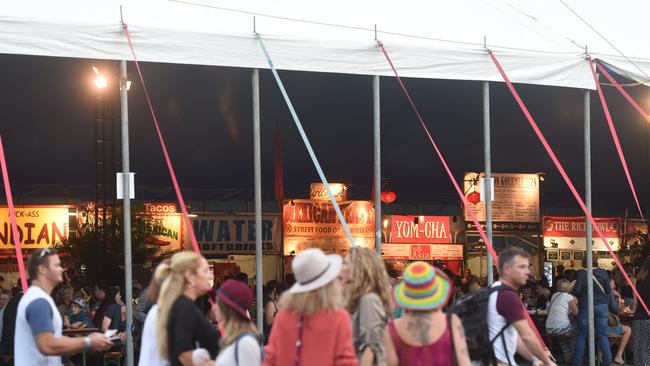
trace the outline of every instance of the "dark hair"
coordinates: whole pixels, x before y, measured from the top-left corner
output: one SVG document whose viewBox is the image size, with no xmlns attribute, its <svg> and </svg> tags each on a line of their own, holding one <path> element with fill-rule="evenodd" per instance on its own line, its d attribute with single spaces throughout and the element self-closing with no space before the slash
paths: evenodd
<svg viewBox="0 0 650 366">
<path fill-rule="evenodd" d="M 276 294 L 276 295 L 280 295 L 283 289 L 281 284 L 277 281 L 275 280 L 271 280 L 269 281 L 268 281 L 264 289 L 264 293 L 263 300 L 264 305 L 270 301 L 272 301 L 271 296 L 274 290 Z"/>
<path fill-rule="evenodd" d="M 31 254 L 28 260 L 28 272 L 30 279 L 36 279 L 38 274 L 38 269 L 40 265 L 48 267 L 49 265 L 49 257 L 57 254 L 56 250 L 49 248 L 43 248 L 35 251 Z"/>
<path fill-rule="evenodd" d="M 592 251 L 592 266 L 593 268 L 597 268 L 598 266 L 598 254 L 596 251 Z M 586 252 L 584 256 L 582 259 L 581 263 L 584 268 L 587 268 L 587 257 Z"/>
<path fill-rule="evenodd" d="M 115 299 L 116 295 L 120 292 L 120 287 L 116 286 L 111 286 L 106 289 L 106 296 L 99 306 L 93 318 L 93 323 L 101 327 L 105 314 L 106 310 L 109 306 L 117 303 Z"/>
<path fill-rule="evenodd" d="M 518 256 L 528 259 L 531 257 L 527 252 L 520 248 L 516 247 L 512 247 L 502 252 L 499 257 L 499 273 L 502 273 L 504 268 L 506 264 L 511 264 L 514 258 Z"/>
<path fill-rule="evenodd" d="M 647 279 L 649 274 L 650 274 L 650 256 L 648 256 L 644 261 L 640 268 L 640 269 L 639 273 L 637 277 L 638 280 L 643 281 Z"/>
</svg>

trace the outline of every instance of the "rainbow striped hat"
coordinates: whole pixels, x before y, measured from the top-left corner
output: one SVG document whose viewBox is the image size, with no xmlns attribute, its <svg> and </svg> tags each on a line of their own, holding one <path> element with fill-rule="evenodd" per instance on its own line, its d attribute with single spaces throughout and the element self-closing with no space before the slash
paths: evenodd
<svg viewBox="0 0 650 366">
<path fill-rule="evenodd" d="M 409 264 L 405 269 L 402 280 L 396 285 L 393 293 L 396 304 L 403 309 L 428 311 L 440 309 L 446 305 L 451 294 L 451 287 L 449 279 L 443 272 L 427 263 L 420 261 Z"/>
</svg>

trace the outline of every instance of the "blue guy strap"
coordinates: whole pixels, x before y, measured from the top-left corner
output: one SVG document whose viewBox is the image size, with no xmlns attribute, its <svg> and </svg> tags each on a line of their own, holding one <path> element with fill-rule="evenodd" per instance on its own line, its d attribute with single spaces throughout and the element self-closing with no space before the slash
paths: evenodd
<svg viewBox="0 0 650 366">
<path fill-rule="evenodd" d="M 298 129 L 307 150 L 316 169 L 321 180 L 325 187 L 330 200 L 343 227 L 345 233 L 352 246 L 355 246 L 355 242 L 353 238 L 340 208 L 332 192 L 329 184 L 303 128 L 299 118 L 287 93 L 284 86 L 260 35 L 256 34 L 271 70 L 280 90 L 287 105 L 290 111 L 295 124 Z"/>
</svg>

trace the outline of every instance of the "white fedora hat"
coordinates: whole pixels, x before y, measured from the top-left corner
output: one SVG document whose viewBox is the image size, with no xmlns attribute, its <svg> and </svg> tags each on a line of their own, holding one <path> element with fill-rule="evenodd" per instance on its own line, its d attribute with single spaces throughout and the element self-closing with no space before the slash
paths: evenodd
<svg viewBox="0 0 650 366">
<path fill-rule="evenodd" d="M 320 249 L 312 248 L 303 251 L 296 256 L 292 263 L 292 268 L 296 282 L 289 290 L 290 293 L 303 293 L 318 289 L 326 285 L 338 277 L 342 264 L 342 258 L 337 254 L 328 255 L 324 254 Z"/>
</svg>

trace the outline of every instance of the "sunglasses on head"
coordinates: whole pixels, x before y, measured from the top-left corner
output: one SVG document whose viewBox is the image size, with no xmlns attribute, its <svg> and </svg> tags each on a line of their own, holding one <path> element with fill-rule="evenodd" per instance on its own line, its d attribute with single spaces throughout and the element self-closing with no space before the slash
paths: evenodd
<svg viewBox="0 0 650 366">
<path fill-rule="evenodd" d="M 37 258 L 38 260 L 42 259 L 45 255 L 52 255 L 55 253 L 49 248 L 43 248 L 45 249 L 41 249 L 40 253 L 39 253 Z"/>
</svg>

